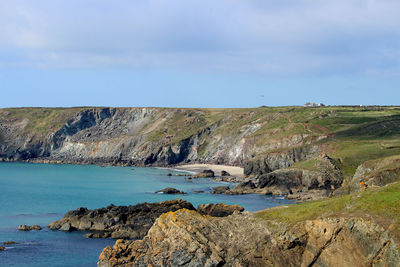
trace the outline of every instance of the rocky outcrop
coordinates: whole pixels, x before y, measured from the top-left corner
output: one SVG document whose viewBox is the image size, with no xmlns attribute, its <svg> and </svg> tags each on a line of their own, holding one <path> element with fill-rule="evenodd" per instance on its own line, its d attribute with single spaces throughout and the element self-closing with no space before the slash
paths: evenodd
<svg viewBox="0 0 400 267">
<path fill-rule="evenodd" d="M 164 188 L 164 189 L 156 191 L 155 193 L 170 194 L 174 194 L 172 195 L 179 194 L 185 194 L 184 192 L 174 188 Z"/>
<path fill-rule="evenodd" d="M 335 195 L 339 195 L 346 194 L 362 190 L 361 189 L 360 182 L 364 182 L 368 187 L 381 187 L 391 183 L 399 181 L 400 177 L 400 156 L 396 155 L 375 160 L 367 161 L 362 164 L 357 168 L 355 173 L 351 180 L 347 182 L 345 186 L 335 191 Z"/>
<path fill-rule="evenodd" d="M 227 192 L 230 188 L 229 186 L 219 186 L 212 188 L 212 189 L 210 193 L 213 194 L 223 194 Z"/>
<path fill-rule="evenodd" d="M 98 267 L 125 266 L 322 266 L 396 266 L 400 261 L 400 256 L 395 244 L 384 229 L 370 221 L 359 218 L 341 218 L 319 219 L 301 222 L 291 226 L 281 223 L 269 223 L 255 218 L 253 214 L 246 213 L 236 214 L 223 218 L 205 217 L 194 211 L 182 210 L 164 214 L 158 218 L 143 240 L 131 241 L 118 240 L 113 248 L 109 247 L 105 248 L 99 257 Z"/>
<path fill-rule="evenodd" d="M 136 239 L 143 238 L 154 222 L 160 215 L 164 213 L 181 209 L 196 210 L 190 202 L 179 199 L 155 203 L 144 203 L 131 206 L 115 206 L 111 204 L 108 207 L 94 210 L 90 210 L 82 207 L 69 212 L 60 220 L 51 223 L 48 227 L 53 230 L 66 231 L 86 231 L 90 232 L 86 236 L 92 238 L 105 238 L 109 237 L 113 238 Z M 245 210 L 240 205 L 228 205 L 220 203 L 218 204 L 210 204 L 200 205 L 198 208 L 202 214 L 218 217 L 228 216 L 235 212 L 239 212 Z"/>
<path fill-rule="evenodd" d="M 25 231 L 38 230 L 42 230 L 41 226 L 37 225 L 27 226 L 29 225 L 19 225 L 17 229 L 20 231 Z"/>
<path fill-rule="evenodd" d="M 400 156 L 395 156 L 366 162 L 358 167 L 350 183 L 354 183 L 358 184 L 359 180 L 363 180 L 368 186 L 381 186 L 398 181 L 400 176 Z"/>
<path fill-rule="evenodd" d="M 174 200 L 155 203 L 144 203 L 131 206 L 115 206 L 111 204 L 108 207 L 94 210 L 89 210 L 86 208 L 79 208 L 76 210 L 68 212 L 62 219 L 51 223 L 48 227 L 53 230 L 68 231 L 74 231 L 79 230 L 92 232 L 87 235 L 89 237 L 104 238 L 108 237 L 117 238 L 125 238 L 134 239 L 143 238 L 156 219 L 163 213 L 171 211 L 175 211 L 184 208 L 191 210 L 196 210 L 188 201 L 180 200 Z"/>
<path fill-rule="evenodd" d="M 198 212 L 203 215 L 207 215 L 215 217 L 225 217 L 231 215 L 236 212 L 240 212 L 244 211 L 244 208 L 239 205 L 227 205 L 223 203 L 219 203 L 217 204 L 203 204 L 198 206 L 197 209 Z"/>
<path fill-rule="evenodd" d="M 257 178 L 241 183 L 231 190 L 224 192 L 227 194 L 246 194 L 253 193 L 279 195 L 286 195 L 289 199 L 305 200 L 318 199 L 326 197 L 331 193 L 342 185 L 343 179 L 342 172 L 336 165 L 332 158 L 324 154 L 312 159 L 310 162 L 312 168 L 310 169 L 288 168 L 276 170 L 265 174 L 259 175 Z"/>
<path fill-rule="evenodd" d="M 215 175 L 214 170 L 213 172 L 210 168 L 209 170 L 205 170 L 200 172 L 193 176 L 193 178 L 213 178 Z"/>
<path fill-rule="evenodd" d="M 231 176 L 230 173 L 226 172 L 228 171 L 223 170 L 222 169 L 221 174 L 222 177 L 227 176 Z"/>
<path fill-rule="evenodd" d="M 253 176 L 266 174 L 276 170 L 281 169 L 287 168 L 297 162 L 316 157 L 321 153 L 321 147 L 317 145 L 308 145 L 299 147 L 280 152 L 273 152 L 269 153 L 264 156 L 257 157 L 256 159 L 250 160 L 244 165 L 244 174 L 247 176 Z"/>
</svg>

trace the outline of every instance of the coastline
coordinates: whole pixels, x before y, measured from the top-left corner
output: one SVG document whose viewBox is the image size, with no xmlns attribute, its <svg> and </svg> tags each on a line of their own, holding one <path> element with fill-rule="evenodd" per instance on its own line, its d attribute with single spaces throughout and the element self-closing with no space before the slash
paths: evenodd
<svg viewBox="0 0 400 267">
<path fill-rule="evenodd" d="M 221 171 L 225 171 L 229 173 L 231 175 L 230 176 L 243 179 L 244 177 L 244 168 L 235 166 L 222 165 L 210 164 L 184 164 L 186 165 L 181 165 L 175 166 L 171 169 L 186 171 L 197 173 L 206 170 L 210 169 L 214 172 L 216 176 L 221 176 Z"/>
</svg>

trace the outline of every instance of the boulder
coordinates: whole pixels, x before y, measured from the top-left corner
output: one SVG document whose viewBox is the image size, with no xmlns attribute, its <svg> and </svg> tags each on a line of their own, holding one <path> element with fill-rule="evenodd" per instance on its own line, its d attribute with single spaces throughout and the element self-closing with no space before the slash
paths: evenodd
<svg viewBox="0 0 400 267">
<path fill-rule="evenodd" d="M 206 170 L 202 170 L 204 171 L 200 172 L 194 176 L 192 177 L 195 178 L 211 178 L 215 176 L 215 173 L 210 169 Z"/>
<path fill-rule="evenodd" d="M 222 170 L 221 172 L 221 176 L 231 176 L 230 173 L 226 172 L 228 171 Z"/>
<path fill-rule="evenodd" d="M 71 224 L 68 222 L 64 223 L 59 229 L 61 231 L 71 231 Z"/>
<path fill-rule="evenodd" d="M 216 186 L 218 187 L 214 187 L 211 192 L 211 194 L 223 194 L 228 190 L 230 189 L 229 186 Z"/>
<path fill-rule="evenodd" d="M 38 230 L 42 230 L 42 228 L 38 225 L 34 225 L 30 226 L 26 225 L 19 225 L 17 229 L 20 231 L 25 231 Z"/>
<path fill-rule="evenodd" d="M 164 188 L 164 189 L 154 192 L 156 193 L 171 194 L 185 194 L 184 192 L 174 188 Z"/>
<path fill-rule="evenodd" d="M 194 190 L 193 193 L 200 194 L 198 193 L 203 193 L 206 191 L 202 190 Z"/>
<path fill-rule="evenodd" d="M 12 241 L 7 241 L 2 243 L 4 244 L 2 245 L 7 245 L 16 244 L 20 244 L 18 242 Z"/>
<path fill-rule="evenodd" d="M 2 251 L 6 249 L 4 246 L 0 246 L 0 251 Z"/>
<path fill-rule="evenodd" d="M 203 215 L 207 215 L 215 217 L 225 217 L 230 215 L 234 213 L 235 212 L 240 212 L 244 211 L 244 208 L 238 205 L 227 205 L 223 203 L 220 203 L 216 204 L 207 204 L 199 205 L 197 209 L 198 212 Z"/>
<path fill-rule="evenodd" d="M 227 194 L 237 195 L 251 193 L 255 193 L 255 190 L 256 186 L 253 181 L 247 181 L 237 185 L 236 187 L 230 190 L 225 192 Z"/>
</svg>

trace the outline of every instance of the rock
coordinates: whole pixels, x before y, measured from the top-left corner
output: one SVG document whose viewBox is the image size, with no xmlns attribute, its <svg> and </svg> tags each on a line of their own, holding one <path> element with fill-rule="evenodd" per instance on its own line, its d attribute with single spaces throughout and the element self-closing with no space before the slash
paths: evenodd
<svg viewBox="0 0 400 267">
<path fill-rule="evenodd" d="M 4 246 L 0 246 L 0 251 L 2 251 L 6 249 Z"/>
<path fill-rule="evenodd" d="M 79 208 L 76 210 L 67 212 L 64 217 L 60 220 L 50 223 L 48 227 L 53 230 L 73 231 L 78 230 L 93 232 L 85 236 L 92 238 L 104 238 L 108 237 L 134 239 L 142 238 L 158 217 L 165 212 L 174 211 L 184 208 L 191 210 L 195 210 L 192 204 L 186 201 L 178 199 L 156 203 L 144 203 L 131 206 L 116 206 L 111 204 L 107 207 L 94 210 L 89 210 L 85 208 Z"/>
<path fill-rule="evenodd" d="M 206 191 L 200 190 L 194 190 L 193 193 L 200 194 L 198 193 L 203 193 Z"/>
<path fill-rule="evenodd" d="M 349 193 L 359 191 L 361 191 L 360 180 L 362 180 L 368 187 L 372 187 L 376 186 L 380 187 L 400 180 L 400 156 L 398 155 L 367 161 L 360 165 L 358 167 L 352 179 L 348 183 L 345 187 L 341 188 L 335 192 L 335 195 L 340 195 L 344 193 Z"/>
<path fill-rule="evenodd" d="M 214 187 L 211 192 L 211 194 L 223 194 L 228 190 L 230 189 L 229 186 L 216 186 L 218 187 Z"/>
<path fill-rule="evenodd" d="M 224 193 L 229 194 L 235 195 L 242 194 L 255 193 L 257 192 L 253 189 L 256 189 L 256 187 L 253 181 L 247 181 L 237 185 L 236 187 Z"/>
<path fill-rule="evenodd" d="M 240 212 L 244 211 L 244 208 L 238 205 L 227 205 L 223 203 L 220 203 L 216 204 L 207 204 L 199 205 L 197 209 L 198 212 L 203 215 L 209 215 L 215 217 L 225 217 L 230 215 L 234 213 L 235 212 Z"/>
<path fill-rule="evenodd" d="M 18 242 L 12 241 L 5 241 L 7 242 L 3 242 L 3 245 L 18 244 Z"/>
<path fill-rule="evenodd" d="M 193 176 L 193 178 L 211 178 L 215 176 L 215 174 L 210 168 L 209 170 L 205 170 Z"/>
<path fill-rule="evenodd" d="M 59 229 L 61 231 L 71 231 L 71 224 L 68 222 L 64 223 Z"/>
<path fill-rule="evenodd" d="M 264 156 L 253 159 L 246 162 L 244 168 L 244 172 L 245 176 L 255 176 L 269 173 L 276 170 L 281 169 L 287 168 L 297 162 L 316 157 L 321 153 L 321 147 L 317 145 L 308 145 L 299 147 L 280 152 L 271 152 Z"/>
<path fill-rule="evenodd" d="M 111 233 L 110 232 L 102 231 L 94 231 L 96 232 L 92 232 L 85 235 L 85 237 L 92 238 L 107 238 L 111 237 Z"/>
<path fill-rule="evenodd" d="M 185 194 L 185 193 L 177 189 L 173 188 L 167 188 L 154 192 L 156 193 L 171 194 Z"/>
<path fill-rule="evenodd" d="M 34 225 L 30 226 L 26 225 L 19 225 L 18 228 L 19 231 L 25 231 L 38 230 L 42 230 L 42 228 L 38 225 Z"/>
<path fill-rule="evenodd" d="M 159 217 L 143 239 L 134 241 L 117 240 L 113 248 L 107 246 L 99 256 L 98 267 L 131 266 L 258 266 L 351 266 L 359 267 L 368 266 L 397 266 L 400 261 L 400 255 L 396 245 L 385 230 L 372 222 L 361 218 L 334 218 L 309 220 L 290 225 L 279 223 L 271 225 L 249 213 L 242 213 L 223 218 L 205 217 L 196 212 L 182 209 L 175 212 L 169 212 Z"/>
<path fill-rule="evenodd" d="M 172 174 L 170 173 L 168 173 L 167 176 L 172 176 Z"/>
<path fill-rule="evenodd" d="M 221 176 L 231 176 L 227 171 L 223 170 L 221 172 Z"/>
<path fill-rule="evenodd" d="M 331 195 L 333 191 L 341 187 L 343 180 L 342 172 L 335 164 L 334 160 L 325 154 L 323 154 L 318 157 L 312 159 L 311 164 L 314 165 L 312 170 L 307 169 L 289 168 L 280 169 L 259 175 L 251 180 L 238 185 L 233 189 L 226 192 L 226 194 L 244 194 L 255 193 L 262 194 L 283 195 L 290 199 L 303 200 L 314 200 L 323 198 Z"/>
</svg>

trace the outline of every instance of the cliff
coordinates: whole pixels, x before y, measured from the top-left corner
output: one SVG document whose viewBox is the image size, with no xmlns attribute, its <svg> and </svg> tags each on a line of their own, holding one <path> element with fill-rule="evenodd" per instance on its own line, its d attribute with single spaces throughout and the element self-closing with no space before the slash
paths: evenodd
<svg viewBox="0 0 400 267">
<path fill-rule="evenodd" d="M 399 249 L 400 223 L 398 215 L 400 199 L 400 183 L 351 195 L 286 207 L 280 207 L 254 213 L 238 213 L 222 218 L 203 216 L 194 211 L 184 209 L 174 212 L 165 213 L 158 218 L 142 240 L 130 241 L 118 240 L 113 247 L 106 247 L 99 257 L 98 266 L 104 267 L 119 266 L 361 266 L 398 266 L 400 259 Z M 383 205 L 387 209 L 380 209 Z"/>
<path fill-rule="evenodd" d="M 198 109 L 164 108 L 22 108 L 0 109 L 0 161 L 16 161 L 151 166 L 169 166 L 191 163 L 204 163 L 234 165 L 244 167 L 244 173 L 248 180 L 230 193 L 242 193 L 283 194 L 295 199 L 305 200 L 329 196 L 343 186 L 354 184 L 353 177 L 358 167 L 366 162 L 400 154 L 400 109 L 396 107 L 373 107 L 320 107 L 316 108 L 294 107 L 264 107 L 249 109 Z M 328 164 L 320 159 L 323 155 L 330 159 Z"/>
</svg>

